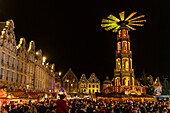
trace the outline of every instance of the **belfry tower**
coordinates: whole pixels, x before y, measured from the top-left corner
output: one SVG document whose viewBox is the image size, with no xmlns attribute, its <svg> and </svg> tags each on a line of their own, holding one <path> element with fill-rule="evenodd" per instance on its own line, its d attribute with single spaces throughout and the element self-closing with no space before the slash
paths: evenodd
<svg viewBox="0 0 170 113">
<path fill-rule="evenodd" d="M 113 77 L 114 85 L 114 92 L 120 92 L 132 90 L 134 89 L 134 83 L 135 79 L 134 70 L 132 66 L 132 52 L 130 48 L 130 38 L 129 33 L 128 35 L 129 30 L 136 30 L 133 26 L 141 26 L 145 25 L 140 23 L 142 22 L 146 22 L 146 20 L 137 20 L 140 18 L 144 17 L 144 15 L 138 16 L 134 18 L 131 18 L 138 12 L 135 12 L 131 13 L 125 20 L 125 13 L 124 11 L 120 13 L 119 12 L 120 18 L 120 19 L 112 15 L 110 15 L 109 14 L 108 19 L 103 19 L 102 22 L 101 26 L 107 31 L 110 30 L 112 30 L 112 32 L 117 32 L 117 43 L 116 58 L 115 56 L 116 63 L 114 71 L 114 79 Z"/>
</svg>

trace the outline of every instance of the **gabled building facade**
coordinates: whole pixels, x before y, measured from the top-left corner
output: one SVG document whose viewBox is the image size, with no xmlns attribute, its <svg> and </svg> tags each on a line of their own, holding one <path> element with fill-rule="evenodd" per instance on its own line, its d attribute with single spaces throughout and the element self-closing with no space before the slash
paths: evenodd
<svg viewBox="0 0 170 113">
<path fill-rule="evenodd" d="M 19 90 L 40 91 L 48 92 L 52 92 L 54 89 L 55 77 L 55 73 L 54 64 L 49 64 L 46 60 L 46 58 L 42 56 L 42 51 L 40 50 L 36 52 L 35 49 L 35 42 L 33 41 L 30 42 L 28 48 L 27 47 L 25 38 L 20 38 L 19 43 L 17 44 L 14 31 L 14 22 L 11 20 L 9 20 L 5 22 L 0 22 L 0 73 L 0 88 L 2 87 L 6 87 L 8 91 Z"/>
<path fill-rule="evenodd" d="M 161 95 L 162 91 L 162 85 L 158 76 L 155 80 L 153 86 L 154 84 L 154 94 L 157 95 Z"/>
<path fill-rule="evenodd" d="M 88 83 L 89 82 L 86 78 L 86 75 L 84 74 L 83 73 L 79 81 L 79 93 L 87 94 L 85 93 L 87 93 L 87 89 Z"/>
<path fill-rule="evenodd" d="M 87 90 L 87 94 L 95 94 L 96 92 L 100 92 L 100 81 L 95 74 L 96 73 L 92 73 L 89 79 L 88 80 Z"/>
<path fill-rule="evenodd" d="M 70 94 L 72 96 L 78 93 L 78 79 L 70 67 L 69 69 L 63 77 L 62 80 L 62 87 L 66 90 L 67 94 Z"/>
<path fill-rule="evenodd" d="M 61 87 L 65 89 L 67 93 L 68 94 L 72 97 L 76 95 L 82 97 L 89 95 L 93 95 L 97 92 L 100 92 L 100 80 L 96 77 L 95 73 L 92 73 L 90 77 L 88 78 L 90 79 L 87 79 L 85 74 L 82 74 L 82 75 L 78 81 L 78 79 L 74 72 L 73 72 L 71 68 L 69 68 L 69 69 L 63 77 L 62 76 L 61 83 Z"/>
<path fill-rule="evenodd" d="M 10 87 L 10 89 L 14 88 L 14 81 L 19 81 L 19 76 L 17 79 L 17 58 L 16 51 L 17 53 L 16 44 L 17 46 L 15 36 L 13 29 L 14 31 L 14 24 L 12 20 L 11 20 L 4 22 L 0 22 L 0 62 L 0 86 L 4 86 L 5 85 L 6 87 Z"/>
</svg>

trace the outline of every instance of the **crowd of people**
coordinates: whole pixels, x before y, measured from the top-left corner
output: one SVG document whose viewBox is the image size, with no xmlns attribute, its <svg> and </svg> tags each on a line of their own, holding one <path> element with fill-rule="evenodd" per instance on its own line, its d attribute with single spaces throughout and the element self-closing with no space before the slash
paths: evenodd
<svg viewBox="0 0 170 113">
<path fill-rule="evenodd" d="M 108 102 L 102 101 L 104 102 L 98 102 L 90 100 L 85 99 L 73 100 L 66 101 L 62 96 L 61 99 L 57 100 L 56 102 L 54 101 L 48 101 L 41 103 L 36 103 L 38 104 L 32 103 L 22 105 L 20 104 L 15 105 L 13 104 L 4 106 L 1 108 L 1 112 L 4 113 L 170 113 L 170 102 L 142 102 L 144 103 L 138 102 L 132 102 L 132 101 L 124 103 L 122 102 L 116 102 L 112 101 Z"/>
<path fill-rule="evenodd" d="M 62 94 L 61 94 L 59 99 L 57 101 L 51 100 L 47 100 L 43 102 L 38 103 L 34 103 L 30 102 L 27 104 L 19 104 L 15 105 L 15 104 L 4 105 L 1 109 L 1 113 L 170 113 L 170 102 L 147 102 L 149 101 L 141 102 L 137 102 L 133 101 L 123 102 L 107 101 L 95 101 L 88 99 L 72 99 L 68 100 L 66 99 L 66 95 Z"/>
<path fill-rule="evenodd" d="M 65 100 L 65 95 L 61 95 L 59 100 L 57 100 L 57 106 L 56 113 L 170 113 L 170 102 L 157 102 L 153 101 L 151 102 L 147 101 L 143 102 L 129 100 L 128 102 L 116 102 L 111 100 L 109 101 L 103 100 L 105 101 L 94 101 L 85 99 L 81 99 L 75 100 L 76 99 L 68 100 L 70 101 Z"/>
<path fill-rule="evenodd" d="M 13 104 L 15 103 L 8 104 L 4 104 L 1 108 L 1 113 L 56 113 L 56 103 L 53 101 L 46 101 L 44 102 L 35 103 L 29 102 L 28 104 L 24 103 L 26 104 Z"/>
</svg>

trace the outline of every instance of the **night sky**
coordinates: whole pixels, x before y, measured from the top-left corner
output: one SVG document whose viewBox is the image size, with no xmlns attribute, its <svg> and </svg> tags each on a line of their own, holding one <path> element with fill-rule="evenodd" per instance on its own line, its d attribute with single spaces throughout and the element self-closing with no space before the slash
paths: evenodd
<svg viewBox="0 0 170 113">
<path fill-rule="evenodd" d="M 108 76 L 112 79 L 115 65 L 116 34 L 110 31 L 106 31 L 100 27 L 101 20 L 111 14 L 112 14 L 119 18 L 119 12 L 125 11 L 125 18 L 131 13 L 137 11 L 136 17 L 137 16 L 144 14 L 147 21 L 144 27 L 134 27 L 138 30 L 129 32 L 131 39 L 131 48 L 133 55 L 133 67 L 135 70 L 135 76 L 140 77 L 143 71 L 150 75 L 157 76 L 170 75 L 170 61 L 168 60 L 170 57 L 170 47 L 169 43 L 170 23 L 169 9 L 168 3 L 155 0 L 70 0 L 66 1 L 62 0 L 51 0 L 47 1 L 37 0 L 0 0 L 0 21 L 5 21 L 13 18 L 15 26 L 15 34 L 18 43 L 20 37 L 25 37 L 28 45 L 30 40 L 34 40 L 36 45 L 36 49 L 42 49 L 43 53 L 47 58 L 50 63 L 55 63 L 56 67 L 56 71 L 61 71 L 64 75 L 70 67 L 79 78 L 84 72 L 88 78 L 93 71 L 97 76 L 101 80 Z"/>
</svg>

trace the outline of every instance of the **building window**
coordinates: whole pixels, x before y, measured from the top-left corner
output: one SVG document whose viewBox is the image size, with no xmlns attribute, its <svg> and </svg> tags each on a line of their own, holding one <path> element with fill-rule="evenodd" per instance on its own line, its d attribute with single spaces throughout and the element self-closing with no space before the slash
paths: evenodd
<svg viewBox="0 0 170 113">
<path fill-rule="evenodd" d="M 3 69 L 1 67 L 0 75 L 0 79 L 4 78 L 3 77 Z"/>
<path fill-rule="evenodd" d="M 17 62 L 17 70 L 19 70 L 20 64 L 18 59 Z"/>
<path fill-rule="evenodd" d="M 26 84 L 26 76 L 24 76 L 24 84 Z"/>
<path fill-rule="evenodd" d="M 7 56 L 7 65 L 9 68 L 10 64 L 10 62 L 9 64 L 10 60 L 10 56 Z"/>
<path fill-rule="evenodd" d="M 98 85 L 95 86 L 98 88 Z"/>
<path fill-rule="evenodd" d="M 20 71 L 23 72 L 23 63 L 20 63 Z"/>
<path fill-rule="evenodd" d="M 21 75 L 20 83 L 22 83 L 23 75 Z"/>
<path fill-rule="evenodd" d="M 91 88 L 91 85 L 89 85 L 89 88 Z"/>
<path fill-rule="evenodd" d="M 8 81 L 9 71 L 7 69 L 6 73 L 7 71 L 6 76 L 6 81 Z"/>
<path fill-rule="evenodd" d="M 14 58 L 11 57 L 11 63 L 10 63 L 12 68 L 14 68 Z"/>
<path fill-rule="evenodd" d="M 94 90 L 93 88 L 93 92 L 94 94 Z"/>
<path fill-rule="evenodd" d="M 4 64 L 4 62 L 5 56 L 3 52 L 2 55 L 1 63 Z"/>
<path fill-rule="evenodd" d="M 92 82 L 94 83 L 95 82 L 93 78 Z"/>
<path fill-rule="evenodd" d="M 14 77 L 14 72 L 12 72 L 11 82 L 12 81 L 13 83 Z"/>
<path fill-rule="evenodd" d="M 17 74 L 16 82 L 18 83 L 19 75 Z"/>
<path fill-rule="evenodd" d="M 27 71 L 26 68 L 27 70 L 27 64 L 25 63 L 24 73 L 28 72 Z"/>
<path fill-rule="evenodd" d="M 89 90 L 89 93 L 91 93 L 91 90 Z"/>
<path fill-rule="evenodd" d="M 93 88 L 95 88 L 95 85 L 93 85 Z"/>
</svg>

